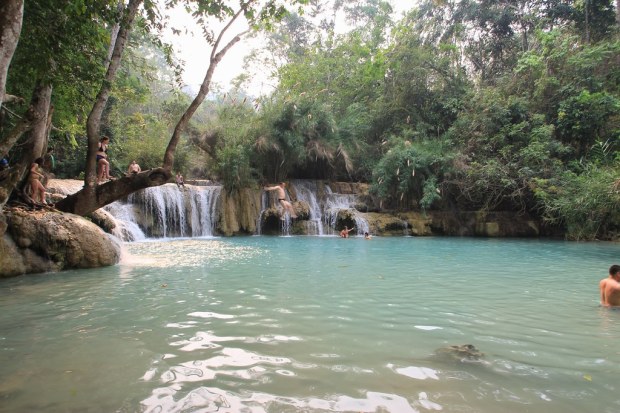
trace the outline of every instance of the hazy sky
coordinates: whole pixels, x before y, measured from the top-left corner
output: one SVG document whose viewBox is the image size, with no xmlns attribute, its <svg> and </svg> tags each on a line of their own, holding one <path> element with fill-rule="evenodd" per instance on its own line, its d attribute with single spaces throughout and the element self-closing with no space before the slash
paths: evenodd
<svg viewBox="0 0 620 413">
<path fill-rule="evenodd" d="M 180 36 L 169 36 L 168 40 L 174 44 L 177 55 L 181 60 L 185 61 L 183 78 L 186 84 L 193 90 L 197 90 L 202 82 L 206 73 L 212 49 L 202 37 L 199 29 L 193 24 L 191 16 L 183 11 L 170 13 L 170 26 L 178 29 L 187 27 L 187 32 Z M 219 83 L 226 91 L 230 86 L 230 82 L 237 76 L 243 72 L 243 60 L 250 50 L 258 45 L 258 40 L 252 39 L 244 39 L 233 47 L 224 57 L 215 70 L 212 82 Z M 256 78 L 251 87 L 250 93 L 256 95 L 269 92 L 273 87 L 267 83 L 267 75 L 262 79 Z M 394 18 L 400 17 L 402 11 L 411 8 L 415 2 L 411 0 L 390 0 L 395 12 Z M 239 25 L 235 28 L 228 29 L 229 38 L 245 29 L 244 25 Z M 222 44 L 226 44 L 228 40 L 226 38 Z"/>
</svg>

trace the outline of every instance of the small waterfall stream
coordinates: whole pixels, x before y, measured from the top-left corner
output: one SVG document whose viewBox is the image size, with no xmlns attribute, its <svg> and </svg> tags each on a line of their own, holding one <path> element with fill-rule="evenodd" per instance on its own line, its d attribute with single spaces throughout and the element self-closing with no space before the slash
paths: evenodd
<svg viewBox="0 0 620 413">
<path fill-rule="evenodd" d="M 294 189 L 298 200 L 306 203 L 309 208 L 309 218 L 307 222 L 307 235 L 333 235 L 337 233 L 336 228 L 339 213 L 343 210 L 347 210 L 355 220 L 355 234 L 362 235 L 369 230 L 369 225 L 363 214 L 355 209 L 354 206 L 357 202 L 357 194 L 346 194 L 334 193 L 328 184 L 321 184 L 317 181 L 311 180 L 292 180 L 291 185 Z"/>
<path fill-rule="evenodd" d="M 207 186 L 185 185 L 184 189 L 180 189 L 174 184 L 167 184 L 160 186 L 148 188 L 129 195 L 126 200 L 119 200 L 100 209 L 113 220 L 116 226 L 112 231 L 114 235 L 124 241 L 137 241 L 150 238 L 191 237 L 208 237 L 214 235 L 219 211 L 219 199 L 222 187 L 213 185 Z M 67 195 L 77 192 L 83 187 L 83 182 L 78 180 L 51 180 L 48 184 L 48 191 Z"/>
<path fill-rule="evenodd" d="M 132 194 L 127 198 L 127 203 L 133 205 L 134 215 L 129 220 L 136 223 L 154 237 L 200 237 L 213 236 L 215 229 L 218 201 L 221 191 L 221 186 L 201 186 L 185 185 L 184 189 L 180 189 L 174 184 L 166 184 L 158 187 L 147 188 Z"/>
<path fill-rule="evenodd" d="M 307 231 L 308 235 L 324 235 L 323 214 L 322 208 L 317 199 L 318 190 L 316 181 L 304 180 L 295 180 L 291 182 L 296 191 L 298 201 L 305 201 L 309 206 L 309 219 L 307 223 Z"/>
<path fill-rule="evenodd" d="M 326 185 L 326 198 L 324 218 L 325 222 L 331 230 L 335 229 L 339 212 L 342 210 L 348 210 L 354 218 L 355 222 L 355 231 L 358 235 L 362 235 L 366 232 L 369 232 L 369 226 L 367 220 L 352 206 L 356 203 L 357 197 L 355 194 L 340 194 L 332 192 L 331 188 Z"/>
</svg>

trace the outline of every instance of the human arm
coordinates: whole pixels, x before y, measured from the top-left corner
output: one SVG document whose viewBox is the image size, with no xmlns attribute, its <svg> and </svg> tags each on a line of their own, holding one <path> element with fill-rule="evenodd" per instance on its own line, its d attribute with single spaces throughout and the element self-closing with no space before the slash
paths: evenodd
<svg viewBox="0 0 620 413">
<path fill-rule="evenodd" d="M 266 186 L 262 188 L 265 189 L 263 190 L 270 191 L 279 189 L 279 186 Z"/>
</svg>

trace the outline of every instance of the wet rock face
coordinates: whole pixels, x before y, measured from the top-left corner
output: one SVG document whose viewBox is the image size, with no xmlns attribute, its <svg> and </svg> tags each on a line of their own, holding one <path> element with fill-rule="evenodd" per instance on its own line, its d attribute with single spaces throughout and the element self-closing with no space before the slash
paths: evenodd
<svg viewBox="0 0 620 413">
<path fill-rule="evenodd" d="M 0 240 L 0 277 L 8 277 L 22 274 L 84 268 L 92 268 L 117 264 L 120 258 L 120 244 L 114 240 L 100 228 L 88 220 L 76 215 L 50 211 L 28 211 L 16 208 L 6 212 L 7 231 Z"/>
<path fill-rule="evenodd" d="M 450 360 L 460 362 L 476 362 L 481 361 L 484 356 L 485 355 L 472 344 L 464 344 L 462 345 L 455 345 L 439 348 L 435 352 L 436 356 L 446 360 Z"/>
</svg>

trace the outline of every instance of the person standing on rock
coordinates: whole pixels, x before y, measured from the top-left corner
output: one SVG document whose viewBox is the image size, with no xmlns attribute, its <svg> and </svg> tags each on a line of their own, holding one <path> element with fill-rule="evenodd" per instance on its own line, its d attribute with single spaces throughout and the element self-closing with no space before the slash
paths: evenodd
<svg viewBox="0 0 620 413">
<path fill-rule="evenodd" d="M 32 163 L 28 179 L 28 183 L 30 186 L 32 193 L 32 198 L 34 202 L 39 204 L 46 205 L 45 194 L 45 188 L 41 181 L 44 177 L 44 175 L 40 169 L 43 163 L 43 158 L 38 158 Z"/>
<path fill-rule="evenodd" d="M 285 194 L 286 182 L 281 182 L 277 185 L 268 187 L 264 187 L 264 190 L 269 191 L 277 191 L 278 201 L 283 208 L 285 212 L 288 211 L 292 218 L 297 218 L 295 211 L 291 203 L 286 200 L 286 192 Z M 285 219 L 282 216 L 281 219 Z"/>
</svg>

